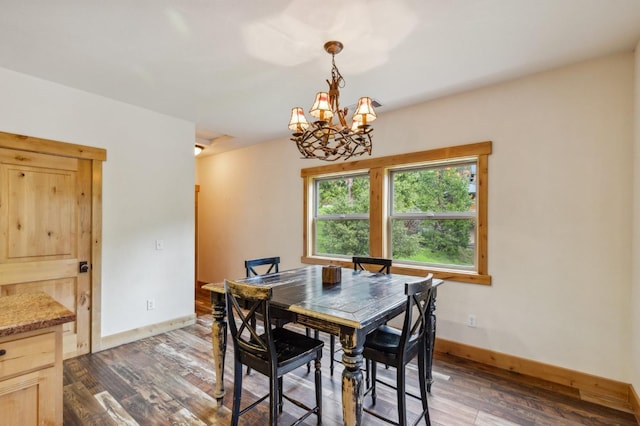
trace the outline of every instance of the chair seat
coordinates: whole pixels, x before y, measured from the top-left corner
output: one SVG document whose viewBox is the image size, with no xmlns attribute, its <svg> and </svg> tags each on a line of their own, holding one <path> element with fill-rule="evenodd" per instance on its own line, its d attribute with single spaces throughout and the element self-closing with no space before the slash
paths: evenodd
<svg viewBox="0 0 640 426">
<path fill-rule="evenodd" d="M 317 358 L 321 357 L 324 344 L 322 341 L 304 335 L 284 328 L 279 327 L 272 329 L 272 336 L 277 358 L 277 365 L 278 375 L 281 376 L 295 369 L 312 361 Z M 249 366 L 262 374 L 267 375 L 271 374 L 267 354 L 258 350 L 250 350 L 239 353 L 241 362 Z M 244 345 L 252 346 L 256 349 L 260 347 L 259 343 L 252 339 L 249 343 Z M 260 339 L 266 339 L 265 334 L 261 334 Z"/>
<path fill-rule="evenodd" d="M 382 325 L 368 335 L 364 344 L 365 350 L 368 348 L 378 352 L 382 352 L 390 354 L 397 354 L 399 350 L 402 331 L 387 325 Z M 408 346 L 413 345 L 417 342 L 417 339 L 412 339 L 407 344 Z"/>
<path fill-rule="evenodd" d="M 292 360 L 298 360 L 306 354 L 313 356 L 317 350 L 322 348 L 324 344 L 322 341 L 304 335 L 284 328 L 273 328 L 272 333 L 273 339 L 277 354 L 277 361 L 280 366 L 284 366 Z M 266 335 L 259 336 L 264 339 Z"/>
</svg>

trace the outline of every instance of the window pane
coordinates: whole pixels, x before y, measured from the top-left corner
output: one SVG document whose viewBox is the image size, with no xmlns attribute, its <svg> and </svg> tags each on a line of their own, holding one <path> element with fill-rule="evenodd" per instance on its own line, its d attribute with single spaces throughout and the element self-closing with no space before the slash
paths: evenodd
<svg viewBox="0 0 640 426">
<path fill-rule="evenodd" d="M 467 212 L 475 212 L 475 163 L 466 163 L 468 164 L 446 165 L 416 170 L 397 171 L 393 173 L 393 193 L 392 214 L 412 213 Z"/>
<path fill-rule="evenodd" d="M 475 219 L 460 219 L 412 220 L 393 219 L 392 224 L 392 235 L 393 259 L 438 265 L 470 267 L 474 266 L 475 254 Z"/>
<path fill-rule="evenodd" d="M 368 214 L 369 210 L 369 179 L 368 175 L 354 176 L 317 180 L 317 195 L 316 216 L 351 214 Z"/>
<path fill-rule="evenodd" d="M 324 255 L 330 254 L 334 255 L 355 256 L 367 256 L 369 252 L 369 220 L 317 220 L 316 227 L 315 254 Z"/>
</svg>

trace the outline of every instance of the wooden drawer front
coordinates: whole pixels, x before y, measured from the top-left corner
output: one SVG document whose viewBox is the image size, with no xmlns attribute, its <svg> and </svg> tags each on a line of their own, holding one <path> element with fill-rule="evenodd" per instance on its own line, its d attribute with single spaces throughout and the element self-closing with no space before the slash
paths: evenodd
<svg viewBox="0 0 640 426">
<path fill-rule="evenodd" d="M 0 352 L 5 354 L 0 356 L 0 381 L 4 378 L 46 366 L 55 364 L 55 332 L 48 333 L 20 339 L 12 340 L 0 343 Z"/>
</svg>

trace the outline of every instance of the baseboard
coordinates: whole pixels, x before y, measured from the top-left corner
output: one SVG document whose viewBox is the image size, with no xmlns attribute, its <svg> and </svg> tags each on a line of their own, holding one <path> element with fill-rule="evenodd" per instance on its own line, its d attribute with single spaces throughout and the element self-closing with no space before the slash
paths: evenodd
<svg viewBox="0 0 640 426">
<path fill-rule="evenodd" d="M 631 407 L 639 424 L 640 424 L 640 398 L 633 385 L 630 385 L 630 399 Z"/>
<path fill-rule="evenodd" d="M 633 387 L 629 384 L 625 383 L 535 361 L 464 344 L 443 339 L 436 337 L 435 351 L 452 355 L 548 381 L 578 389 L 581 399 L 626 412 L 633 412 L 638 418 L 638 397 L 636 393 L 634 402 L 632 395 Z"/>
<path fill-rule="evenodd" d="M 108 336 L 103 337 L 99 346 L 100 350 L 104 350 L 152 336 L 180 328 L 190 325 L 195 324 L 196 318 L 195 314 L 190 315 L 143 327 Z"/>
</svg>

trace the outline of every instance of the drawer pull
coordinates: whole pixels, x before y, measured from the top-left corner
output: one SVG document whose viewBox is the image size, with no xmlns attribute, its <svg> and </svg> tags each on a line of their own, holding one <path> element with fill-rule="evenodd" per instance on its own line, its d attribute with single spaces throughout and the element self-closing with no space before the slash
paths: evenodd
<svg viewBox="0 0 640 426">
<path fill-rule="evenodd" d="M 4 349 L 0 349 L 0 356 L 2 356 L 6 354 L 6 350 Z"/>
</svg>

